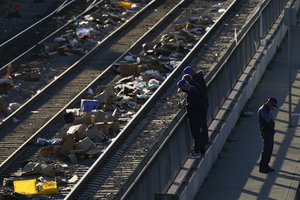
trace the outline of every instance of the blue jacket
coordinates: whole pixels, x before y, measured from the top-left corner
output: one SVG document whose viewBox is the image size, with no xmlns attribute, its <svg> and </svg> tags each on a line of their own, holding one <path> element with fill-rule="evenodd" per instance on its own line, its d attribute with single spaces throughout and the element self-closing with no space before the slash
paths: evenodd
<svg viewBox="0 0 300 200">
<path fill-rule="evenodd" d="M 266 104 L 264 104 L 258 109 L 258 113 L 259 119 L 260 129 L 262 132 L 266 132 L 275 133 L 275 123 L 274 118 L 272 113 Z"/>
</svg>

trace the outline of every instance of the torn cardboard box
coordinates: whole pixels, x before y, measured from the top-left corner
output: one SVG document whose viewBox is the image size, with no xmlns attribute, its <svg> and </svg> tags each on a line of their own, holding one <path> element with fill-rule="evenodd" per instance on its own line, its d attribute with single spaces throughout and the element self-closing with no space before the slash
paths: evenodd
<svg viewBox="0 0 300 200">
<path fill-rule="evenodd" d="M 86 135 L 87 136 L 92 140 L 95 142 L 102 142 L 107 139 L 107 138 L 104 133 L 100 130 L 93 126 L 89 126 L 89 128 L 87 129 L 85 133 Z"/>
<path fill-rule="evenodd" d="M 83 124 L 79 124 L 77 125 L 73 125 L 68 129 L 67 134 L 74 134 L 75 138 L 77 141 L 85 138 L 86 137 L 85 132 L 85 131 L 87 127 L 87 125 Z"/>
</svg>

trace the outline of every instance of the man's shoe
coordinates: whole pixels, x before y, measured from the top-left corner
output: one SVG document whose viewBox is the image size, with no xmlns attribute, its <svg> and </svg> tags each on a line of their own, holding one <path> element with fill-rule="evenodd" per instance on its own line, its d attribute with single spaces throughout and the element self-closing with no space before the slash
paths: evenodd
<svg viewBox="0 0 300 200">
<path fill-rule="evenodd" d="M 268 166 L 269 167 L 259 168 L 259 172 L 262 173 L 266 173 L 276 171 L 272 168 L 271 168 Z"/>
<path fill-rule="evenodd" d="M 260 168 L 259 171 L 261 173 L 268 173 L 270 171 L 268 169 L 264 168 Z"/>
<path fill-rule="evenodd" d="M 201 156 L 198 152 L 194 151 L 192 151 L 189 156 L 191 158 L 199 158 Z"/>
</svg>

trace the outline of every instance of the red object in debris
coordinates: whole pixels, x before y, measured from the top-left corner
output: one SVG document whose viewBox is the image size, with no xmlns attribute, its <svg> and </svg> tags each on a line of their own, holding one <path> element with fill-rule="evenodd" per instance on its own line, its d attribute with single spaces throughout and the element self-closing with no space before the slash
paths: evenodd
<svg viewBox="0 0 300 200">
<path fill-rule="evenodd" d="M 7 73 L 5 77 L 7 81 L 8 80 L 12 78 L 11 77 L 10 74 Z"/>
<path fill-rule="evenodd" d="M 80 38 L 82 39 L 89 38 L 93 38 L 93 35 L 91 34 L 85 34 L 85 35 Z"/>
<path fill-rule="evenodd" d="M 7 80 L 12 78 L 11 77 L 10 75 L 11 75 L 12 66 L 10 63 L 7 67 L 7 71 L 6 76 L 5 76 Z"/>
<path fill-rule="evenodd" d="M 9 64 L 7 68 L 7 70 L 11 71 L 12 69 L 12 64 Z"/>
<path fill-rule="evenodd" d="M 19 3 L 15 3 L 14 6 L 14 11 L 15 13 L 19 13 L 21 8 Z"/>
</svg>

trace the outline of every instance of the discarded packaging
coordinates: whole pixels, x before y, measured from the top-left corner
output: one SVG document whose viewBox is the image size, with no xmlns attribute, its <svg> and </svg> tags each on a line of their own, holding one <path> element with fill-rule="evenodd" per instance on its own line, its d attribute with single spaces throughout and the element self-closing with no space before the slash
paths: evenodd
<svg viewBox="0 0 300 200">
<path fill-rule="evenodd" d="M 78 116 L 80 113 L 80 109 L 78 108 L 74 108 L 72 109 L 66 109 L 66 113 L 72 113 L 76 116 Z"/>
<path fill-rule="evenodd" d="M 87 137 L 88 136 L 92 141 L 97 142 L 101 142 L 106 139 L 106 137 L 103 132 L 99 130 L 95 127 L 93 126 L 89 126 L 86 131 L 85 133 Z"/>
<path fill-rule="evenodd" d="M 76 140 L 80 140 L 85 138 L 86 137 L 85 132 L 85 131 L 87 127 L 85 124 L 80 124 L 78 125 L 73 125 L 68 129 L 67 134 L 74 134 Z"/>
<path fill-rule="evenodd" d="M 5 187 L 13 187 L 13 185 L 14 179 L 12 178 L 5 178 L 4 177 L 2 186 Z"/>
<path fill-rule="evenodd" d="M 38 183 L 37 186 L 39 194 L 43 195 L 47 195 L 56 194 L 58 190 L 57 185 L 58 184 L 54 181 L 47 181 L 49 182 Z"/>
<path fill-rule="evenodd" d="M 81 150 L 86 151 L 91 150 L 97 147 L 95 145 L 89 137 L 87 137 L 74 144 L 74 149 L 77 150 Z"/>
<path fill-rule="evenodd" d="M 151 89 L 157 89 L 158 88 L 160 84 L 158 80 L 154 79 L 150 79 L 148 83 L 148 87 Z"/>
<path fill-rule="evenodd" d="M 81 105 L 80 107 L 83 112 L 91 112 L 93 110 L 97 110 L 99 106 L 99 101 L 97 100 L 85 99 L 81 99 Z"/>
<path fill-rule="evenodd" d="M 13 112 L 19 108 L 20 106 L 20 104 L 18 103 L 10 103 L 8 109 L 9 112 Z"/>
<path fill-rule="evenodd" d="M 13 183 L 14 188 L 14 192 L 24 194 L 28 194 L 33 195 L 38 194 L 38 191 L 36 185 L 36 179 L 31 179 L 27 180 L 15 180 Z"/>
<path fill-rule="evenodd" d="M 52 146 L 47 146 L 49 147 L 44 147 L 40 149 L 40 152 L 39 152 L 41 156 L 46 157 L 50 157 L 54 155 L 54 151 Z"/>
<path fill-rule="evenodd" d="M 59 138 L 47 139 L 41 138 L 37 138 L 36 144 L 39 145 L 43 146 L 50 145 L 54 145 L 59 144 L 61 143 L 61 139 Z"/>
<path fill-rule="evenodd" d="M 131 9 L 132 7 L 132 3 L 130 2 L 123 1 L 119 1 L 118 4 L 121 8 L 127 9 Z"/>
<path fill-rule="evenodd" d="M 62 147 L 60 153 L 64 155 L 68 155 L 71 150 L 73 150 L 74 145 L 75 141 L 75 136 L 72 134 L 66 134 L 62 136 L 62 140 L 61 145 Z"/>
<path fill-rule="evenodd" d="M 120 127 L 119 126 L 119 122 L 117 121 L 115 122 L 99 122 L 95 123 L 95 126 L 102 132 L 106 135 L 108 134 L 112 134 L 118 132 L 119 132 Z"/>
<path fill-rule="evenodd" d="M 74 183 L 78 180 L 78 176 L 76 175 L 75 175 L 70 179 L 69 178 L 68 183 Z"/>
<path fill-rule="evenodd" d="M 117 70 L 118 71 L 119 71 L 122 77 L 128 77 L 126 76 L 136 75 L 138 70 L 138 67 L 136 67 L 140 64 L 136 63 L 129 63 L 125 61 L 121 61 L 115 64 L 114 65 Z"/>
</svg>

